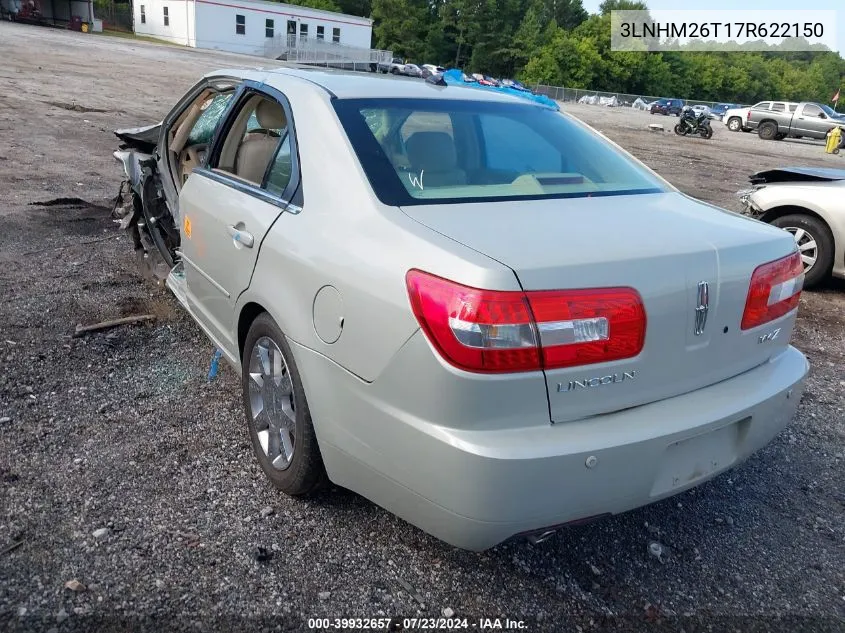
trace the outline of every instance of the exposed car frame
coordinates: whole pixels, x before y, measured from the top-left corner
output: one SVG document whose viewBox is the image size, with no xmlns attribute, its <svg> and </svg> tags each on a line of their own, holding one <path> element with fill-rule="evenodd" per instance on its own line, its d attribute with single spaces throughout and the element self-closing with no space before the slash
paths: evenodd
<svg viewBox="0 0 845 633">
<path fill-rule="evenodd" d="M 818 168 L 786 167 L 756 173 L 749 177 L 752 187 L 738 192 L 744 214 L 764 222 L 772 224 L 787 231 L 794 236 L 805 263 L 805 286 L 809 288 L 819 285 L 829 277 L 845 279 L 845 170 Z"/>
</svg>

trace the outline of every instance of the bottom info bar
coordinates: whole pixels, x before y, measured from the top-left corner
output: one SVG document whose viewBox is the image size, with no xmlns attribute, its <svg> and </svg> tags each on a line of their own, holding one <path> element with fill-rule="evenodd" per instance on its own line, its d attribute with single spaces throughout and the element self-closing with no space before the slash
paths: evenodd
<svg viewBox="0 0 845 633">
<path fill-rule="evenodd" d="M 397 617 L 391 618 L 377 617 L 375 618 L 309 618 L 307 624 L 309 629 L 319 631 L 354 631 L 358 630 L 381 631 L 449 631 L 467 630 L 488 631 L 506 630 L 517 631 L 529 631 L 529 625 L 525 620 L 513 618 L 485 617 L 468 618 L 464 617 L 419 617 L 403 618 Z"/>
</svg>

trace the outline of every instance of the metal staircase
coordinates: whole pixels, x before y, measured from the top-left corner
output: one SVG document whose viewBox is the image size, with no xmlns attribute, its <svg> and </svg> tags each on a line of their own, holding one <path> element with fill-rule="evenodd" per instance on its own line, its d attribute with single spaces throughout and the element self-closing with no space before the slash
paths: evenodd
<svg viewBox="0 0 845 633">
<path fill-rule="evenodd" d="M 379 63 L 389 63 L 392 58 L 392 51 L 355 47 L 314 38 L 302 37 L 280 34 L 265 43 L 264 56 L 270 58 L 296 63 L 335 67 L 357 70 L 376 70 Z"/>
</svg>

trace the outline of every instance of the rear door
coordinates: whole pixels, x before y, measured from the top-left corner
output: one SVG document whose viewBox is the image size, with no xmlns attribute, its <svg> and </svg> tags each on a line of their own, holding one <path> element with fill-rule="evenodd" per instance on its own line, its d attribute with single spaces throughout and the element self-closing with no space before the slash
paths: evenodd
<svg viewBox="0 0 845 633">
<path fill-rule="evenodd" d="M 217 137 L 206 167 L 195 170 L 179 194 L 182 213 L 182 251 L 187 289 L 186 296 L 189 306 L 196 316 L 221 343 L 234 347 L 234 306 L 238 297 L 249 285 L 262 241 L 270 228 L 285 211 L 296 212 L 297 208 L 288 203 L 299 182 L 294 129 L 290 106 L 283 94 L 247 81 Z"/>
</svg>

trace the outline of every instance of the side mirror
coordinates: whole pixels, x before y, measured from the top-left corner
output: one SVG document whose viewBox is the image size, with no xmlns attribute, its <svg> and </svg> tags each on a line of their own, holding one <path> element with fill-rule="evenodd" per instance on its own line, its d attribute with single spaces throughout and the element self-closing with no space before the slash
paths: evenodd
<svg viewBox="0 0 845 633">
<path fill-rule="evenodd" d="M 819 114 L 819 118 L 824 119 L 828 118 L 827 117 L 824 112 L 822 112 Z"/>
</svg>

